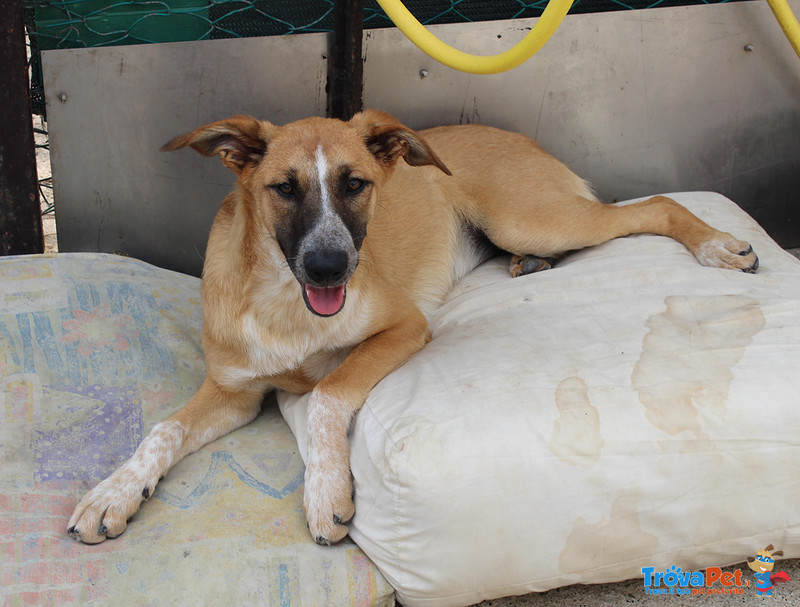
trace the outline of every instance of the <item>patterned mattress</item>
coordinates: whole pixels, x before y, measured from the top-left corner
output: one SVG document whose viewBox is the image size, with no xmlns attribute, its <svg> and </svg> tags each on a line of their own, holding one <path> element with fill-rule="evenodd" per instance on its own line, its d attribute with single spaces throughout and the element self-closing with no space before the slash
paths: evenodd
<svg viewBox="0 0 800 607">
<path fill-rule="evenodd" d="M 272 398 L 265 402 L 262 415 L 254 422 L 184 459 L 160 484 L 120 538 L 94 546 L 81 545 L 66 535 L 67 520 L 81 495 L 128 458 L 150 427 L 182 406 L 203 380 L 204 364 L 200 343 L 199 280 L 125 258 L 100 254 L 63 254 L 0 259 L 0 373 L 3 422 L 0 426 L 0 551 L 2 596 L 7 607 L 39 605 L 354 605 L 393 604 L 393 591 L 365 554 L 349 540 L 334 547 L 318 547 L 308 535 L 302 505 L 303 466 L 295 441 Z"/>
</svg>

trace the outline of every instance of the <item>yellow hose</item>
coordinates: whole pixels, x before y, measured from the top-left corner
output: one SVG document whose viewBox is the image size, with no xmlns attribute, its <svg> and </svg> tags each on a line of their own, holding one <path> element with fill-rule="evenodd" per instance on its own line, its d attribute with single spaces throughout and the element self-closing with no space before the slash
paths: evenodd
<svg viewBox="0 0 800 607">
<path fill-rule="evenodd" d="M 796 53 L 800 58 L 800 25 L 792 11 L 785 0 L 767 0 L 767 2 Z"/>
<path fill-rule="evenodd" d="M 377 0 L 384 11 L 399 29 L 420 49 L 436 60 L 454 69 L 475 74 L 493 74 L 513 69 L 531 57 L 544 45 L 558 27 L 571 6 L 573 0 L 550 0 L 545 10 L 531 31 L 514 47 L 502 53 L 490 56 L 483 56 L 468 54 L 451 47 L 434 36 L 406 9 L 401 0 Z M 800 26 L 786 0 L 766 0 L 786 36 L 796 53 L 800 58 Z"/>
<path fill-rule="evenodd" d="M 504 52 L 489 56 L 472 55 L 458 50 L 441 41 L 432 34 L 406 9 L 401 0 L 377 0 L 381 7 L 398 28 L 420 49 L 436 60 L 454 69 L 474 74 L 493 74 L 509 70 L 521 64 L 542 48 L 558 27 L 571 6 L 573 0 L 549 0 L 547 7 L 530 32 L 514 47 Z"/>
</svg>

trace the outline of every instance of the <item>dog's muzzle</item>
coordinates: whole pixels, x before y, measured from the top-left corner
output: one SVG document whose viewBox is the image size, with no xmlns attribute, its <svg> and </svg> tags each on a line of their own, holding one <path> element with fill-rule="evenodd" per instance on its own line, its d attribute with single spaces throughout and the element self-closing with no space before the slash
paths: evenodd
<svg viewBox="0 0 800 607">
<path fill-rule="evenodd" d="M 303 256 L 303 273 L 308 281 L 301 281 L 304 301 L 309 310 L 320 316 L 331 316 L 337 313 L 343 308 L 346 296 L 346 283 L 350 276 L 350 260 L 347 252 L 336 250 L 315 250 L 306 252 Z"/>
</svg>

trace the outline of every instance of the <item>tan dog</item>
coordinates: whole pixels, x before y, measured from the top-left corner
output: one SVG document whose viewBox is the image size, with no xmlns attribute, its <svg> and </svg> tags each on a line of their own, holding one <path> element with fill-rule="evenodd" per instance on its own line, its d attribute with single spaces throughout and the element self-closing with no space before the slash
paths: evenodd
<svg viewBox="0 0 800 607">
<path fill-rule="evenodd" d="M 304 503 L 311 535 L 319 543 L 337 542 L 347 534 L 346 522 L 354 515 L 347 429 L 375 384 L 422 348 L 431 337 L 426 319 L 441 303 L 456 282 L 497 248 L 513 253 L 512 273 L 518 274 L 548 267 L 537 260 L 633 233 L 658 233 L 680 240 L 704 265 L 754 272 L 759 261 L 749 245 L 712 228 L 672 200 L 661 196 L 622 208 L 597 202 L 586 183 L 524 136 L 478 125 L 442 127 L 416 133 L 381 111 L 365 111 L 347 122 L 313 117 L 281 127 L 243 115 L 211 124 L 168 142 L 165 151 L 189 146 L 208 156 L 217 155 L 238 177 L 234 191 L 225 199 L 213 225 L 208 243 L 202 286 L 207 377 L 196 395 L 177 413 L 152 429 L 130 460 L 83 498 L 69 522 L 69 533 L 85 543 L 96 543 L 121 534 L 141 503 L 151 495 L 159 479 L 182 457 L 255 418 L 265 391 L 275 387 L 297 393 L 312 392 L 308 407 L 308 460 L 305 476 Z"/>
</svg>

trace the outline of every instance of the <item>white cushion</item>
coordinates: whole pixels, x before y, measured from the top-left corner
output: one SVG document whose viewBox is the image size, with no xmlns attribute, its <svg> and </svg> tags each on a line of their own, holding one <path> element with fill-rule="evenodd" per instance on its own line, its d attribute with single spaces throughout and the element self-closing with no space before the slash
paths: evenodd
<svg viewBox="0 0 800 607">
<path fill-rule="evenodd" d="M 788 557 L 800 557 L 800 405 L 800 263 L 778 247 L 759 226 L 731 201 L 713 192 L 670 195 L 709 223 L 752 243 L 762 263 L 756 275 L 702 267 L 681 244 L 652 234 L 623 238 L 570 255 L 548 271 L 512 280 L 507 274 L 507 257 L 491 260 L 466 277 L 432 319 L 433 342 L 374 388 L 352 427 L 351 440 L 357 511 L 349 533 L 395 588 L 404 606 L 467 605 L 481 600 L 580 583 L 610 582 L 640 576 L 642 567 L 666 568 L 676 563 L 685 570 L 740 562 L 771 542 Z M 279 394 L 279 402 L 305 459 L 307 398 Z"/>
</svg>

